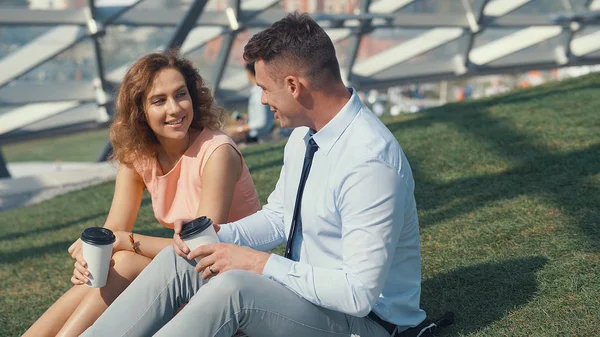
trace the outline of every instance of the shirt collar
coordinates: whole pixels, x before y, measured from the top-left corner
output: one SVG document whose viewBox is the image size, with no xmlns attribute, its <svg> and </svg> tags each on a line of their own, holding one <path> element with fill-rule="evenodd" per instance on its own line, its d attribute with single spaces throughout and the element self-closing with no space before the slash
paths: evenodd
<svg viewBox="0 0 600 337">
<path fill-rule="evenodd" d="M 333 119 L 326 124 L 321 130 L 314 134 L 314 130 L 309 130 L 305 138 L 306 142 L 312 136 L 319 147 L 319 151 L 327 155 L 352 121 L 356 116 L 362 107 L 362 103 L 356 92 L 352 87 L 348 89 L 351 93 L 351 97 L 342 109 L 335 115 Z"/>
</svg>

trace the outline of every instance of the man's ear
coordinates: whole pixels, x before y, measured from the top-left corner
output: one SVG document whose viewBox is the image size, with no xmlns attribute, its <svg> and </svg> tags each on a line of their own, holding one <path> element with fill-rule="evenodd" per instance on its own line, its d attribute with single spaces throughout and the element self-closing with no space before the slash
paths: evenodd
<svg viewBox="0 0 600 337">
<path fill-rule="evenodd" d="M 302 86 L 297 76 L 287 76 L 284 80 L 284 84 L 286 89 L 294 98 L 298 99 L 301 93 L 302 87 Z"/>
</svg>

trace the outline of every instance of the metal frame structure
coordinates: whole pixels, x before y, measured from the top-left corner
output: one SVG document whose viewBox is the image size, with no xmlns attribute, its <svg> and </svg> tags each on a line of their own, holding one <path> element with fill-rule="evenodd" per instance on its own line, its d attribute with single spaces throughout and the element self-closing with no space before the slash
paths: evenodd
<svg viewBox="0 0 600 337">
<path fill-rule="evenodd" d="M 409 13 L 403 10 L 422 0 L 357 0 L 357 8 L 353 13 L 343 14 L 311 13 L 328 32 L 334 42 L 347 41 L 346 63 L 341 70 L 345 81 L 358 89 L 383 88 L 407 83 L 426 82 L 491 74 L 507 73 L 600 63 L 600 0 L 586 0 L 584 10 L 576 11 L 572 0 L 554 0 L 562 3 L 561 11 L 555 15 L 512 15 L 515 11 L 541 0 L 459 0 L 463 13 Z M 11 26 L 48 26 L 48 30 L 19 49 L 0 59 L 0 109 L 10 110 L 0 115 L 0 145 L 24 137 L 13 133 L 33 121 L 46 119 L 83 104 L 96 103 L 99 117 L 91 124 L 104 125 L 111 119 L 113 107 L 111 94 L 122 79 L 128 64 L 107 72 L 102 55 L 102 40 L 110 26 L 167 27 L 174 29 L 169 41 L 158 49 L 180 48 L 183 54 L 192 53 L 218 38 L 222 40 L 209 81 L 220 103 L 244 97 L 240 93 L 249 86 L 242 75 L 223 78 L 237 38 L 246 30 L 266 27 L 286 14 L 277 0 L 229 0 L 225 10 L 206 11 L 207 3 L 214 0 L 191 0 L 187 10 L 146 8 L 142 11 L 132 10 L 148 0 L 137 0 L 126 6 L 99 7 L 96 0 L 88 0 L 85 8 L 47 11 L 3 7 L 0 11 L 0 28 Z M 18 80 L 32 70 L 84 41 L 91 41 L 96 65 L 96 78 L 92 81 L 63 81 L 59 83 L 38 84 Z M 420 33 L 367 58 L 359 59 L 359 52 L 366 38 L 381 31 L 414 30 Z M 426 55 L 451 44 L 458 45 L 456 53 L 441 60 L 428 60 Z M 492 41 L 481 41 L 489 29 L 510 32 Z M 560 40 L 543 52 L 527 50 L 556 39 Z M 57 132 L 91 126 L 79 123 L 51 131 Z M 8 175 L 0 150 L 0 176 Z M 110 151 L 109 145 L 101 153 L 99 160 L 105 160 Z M 589 34 L 584 34 L 585 28 L 598 28 Z M 423 58 L 425 62 L 413 62 Z"/>
</svg>

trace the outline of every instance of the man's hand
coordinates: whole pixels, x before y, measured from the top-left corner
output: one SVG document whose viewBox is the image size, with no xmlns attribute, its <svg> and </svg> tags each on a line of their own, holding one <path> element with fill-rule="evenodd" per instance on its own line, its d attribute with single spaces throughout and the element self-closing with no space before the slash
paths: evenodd
<svg viewBox="0 0 600 337">
<path fill-rule="evenodd" d="M 271 254 L 254 250 L 250 248 L 226 243 L 217 243 L 219 244 L 205 245 L 201 246 L 188 254 L 187 257 L 190 261 L 198 256 L 200 259 L 196 267 L 197 272 L 202 272 L 202 278 L 206 279 L 229 270 L 244 270 L 254 272 L 261 276 L 265 265 Z"/>
<path fill-rule="evenodd" d="M 181 239 L 180 234 L 183 224 L 184 224 L 192 220 L 176 220 L 174 223 L 174 228 L 173 245 L 175 253 L 181 257 L 188 258 L 188 254 L 190 253 L 190 250 L 186 243 Z M 220 225 L 213 223 L 213 226 L 216 232 L 218 233 L 220 229 Z"/>
</svg>

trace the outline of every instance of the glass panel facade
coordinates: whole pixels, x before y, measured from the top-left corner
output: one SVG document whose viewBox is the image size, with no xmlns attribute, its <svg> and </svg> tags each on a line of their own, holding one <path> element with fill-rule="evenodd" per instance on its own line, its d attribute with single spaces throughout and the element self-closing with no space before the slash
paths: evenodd
<svg viewBox="0 0 600 337">
<path fill-rule="evenodd" d="M 435 78 L 451 78 L 456 70 L 460 73 L 461 57 L 476 52 L 481 66 L 467 69 L 467 76 L 475 76 L 481 68 L 488 72 L 513 66 L 528 70 L 528 64 L 560 61 L 559 47 L 565 47 L 569 34 L 568 29 L 531 26 L 528 16 L 549 17 L 554 14 L 581 13 L 586 11 L 587 0 L 533 0 L 515 8 L 510 8 L 512 0 L 493 0 L 486 3 L 495 5 L 489 12 L 496 16 L 510 16 L 511 20 L 486 20 L 491 26 L 483 26 L 470 45 L 471 32 L 463 2 L 459 0 L 371 0 L 370 10 L 380 16 L 373 23 L 374 28 L 361 31 L 358 18 L 351 15 L 360 14 L 361 0 L 241 0 L 241 13 L 238 17 L 229 9 L 238 5 L 236 0 L 209 0 L 183 46 L 183 52 L 192 61 L 209 84 L 222 72 L 219 90 L 238 100 L 247 95 L 249 84 L 244 71 L 243 49 L 250 37 L 291 11 L 307 12 L 317 18 L 333 41 L 343 74 L 353 64 L 352 74 L 367 78 L 366 82 L 391 86 L 396 82 L 428 80 Z M 66 40 L 55 41 L 65 46 L 48 53 L 49 59 L 31 57 L 45 48 L 38 48 L 42 43 L 52 43 L 51 39 L 39 40 L 55 28 L 68 26 L 48 26 L 57 18 L 56 11 L 86 8 L 88 0 L 2 0 L 0 4 L 0 81 L 3 73 L 9 74 L 16 61 L 24 67 L 0 82 L 0 94 L 4 85 L 29 83 L 41 86 L 74 81 L 89 83 L 97 77 L 95 49 L 84 21 L 72 33 L 77 42 L 74 46 Z M 131 63 L 147 53 L 164 50 L 194 0 L 108 0 L 95 0 L 98 7 L 125 7 L 136 3 L 123 17 L 104 27 L 105 32 L 98 36 L 107 80 L 118 83 Z M 568 61 L 576 65 L 579 59 L 589 63 L 600 57 L 600 49 L 595 47 L 594 33 L 600 32 L 600 20 L 587 23 L 573 37 L 573 45 L 582 56 Z M 426 22 L 398 22 L 393 13 L 408 15 L 426 14 L 442 16 L 451 27 L 438 27 L 436 21 Z M 20 17 L 28 18 L 28 10 L 38 11 L 29 25 L 16 24 L 6 15 L 2 16 L 2 8 L 17 11 Z M 219 56 L 224 47 L 225 35 L 238 28 L 223 69 L 219 69 Z M 476 16 L 481 10 L 485 0 L 467 0 Z M 352 59 L 351 50 L 356 36 L 361 36 L 356 58 Z M 30 57 L 31 67 L 14 54 L 19 51 Z M 15 108 L 0 101 L 0 112 Z M 512 41 L 524 47 L 510 49 Z M 39 12 L 49 11 L 47 17 L 39 16 Z M 32 53 L 24 52 L 35 45 Z M 515 35 L 521 39 L 510 40 Z"/>
<path fill-rule="evenodd" d="M 200 73 L 205 80 L 212 85 L 212 78 L 217 60 L 222 44 L 223 40 L 223 36 L 219 36 L 193 51 L 185 56 L 190 59 L 198 69 Z"/>
<path fill-rule="evenodd" d="M 164 50 L 166 45 L 174 32 L 174 27 L 137 27 L 131 26 L 120 25 L 116 26 L 107 26 L 106 35 L 101 39 L 102 55 L 106 73 L 108 78 L 113 81 L 120 81 L 121 77 L 117 74 L 125 75 L 123 69 L 142 56 L 150 52 Z"/>
<path fill-rule="evenodd" d="M 21 81 L 30 81 L 38 84 L 71 81 L 92 81 L 97 75 L 96 62 L 94 50 L 89 39 L 86 39 L 31 70 L 18 79 Z"/>
<path fill-rule="evenodd" d="M 564 12 L 568 9 L 565 6 L 565 1 L 561 0 L 534 0 L 516 9 L 508 15 L 544 15 L 552 13 Z"/>
<path fill-rule="evenodd" d="M 564 45 L 565 37 L 559 35 L 558 37 L 552 38 L 530 47 L 521 50 L 515 53 L 506 56 L 497 60 L 490 62 L 488 66 L 495 66 L 502 67 L 520 65 L 530 63 L 556 62 L 556 57 L 554 52 L 559 45 Z"/>
<path fill-rule="evenodd" d="M 5 0 L 0 2 L 0 8 L 28 8 L 30 3 L 26 0 Z"/>
<path fill-rule="evenodd" d="M 457 56 L 465 56 L 467 46 L 468 36 L 461 37 L 415 57 L 409 59 L 390 68 L 383 72 L 374 75 L 373 78 L 377 80 L 391 80 L 402 77 L 412 77 L 425 76 L 439 72 L 445 72 L 449 69 L 453 70 L 454 66 L 453 59 Z"/>
<path fill-rule="evenodd" d="M 239 91 L 247 88 L 250 84 L 247 78 L 245 70 L 245 63 L 243 56 L 244 47 L 252 36 L 260 31 L 259 29 L 251 29 L 237 34 L 236 38 L 232 44 L 226 68 L 221 81 L 222 89 Z"/>
<path fill-rule="evenodd" d="M 498 40 L 509 36 L 521 30 L 518 28 L 488 28 L 481 33 L 482 34 L 477 34 L 474 40 L 473 49 L 476 49 Z"/>
<path fill-rule="evenodd" d="M 397 46 L 426 32 L 429 29 L 407 29 L 394 28 L 390 29 L 379 29 L 368 35 L 364 35 L 361 40 L 360 46 L 357 54 L 356 63 L 365 60 L 390 48 Z"/>
<path fill-rule="evenodd" d="M 43 34 L 48 31 L 48 27 L 36 26 L 0 26 L 0 60 L 4 57 L 12 52 L 17 50 L 24 46 Z"/>
<path fill-rule="evenodd" d="M 464 14 L 465 11 L 460 1 L 450 1 L 428 0 L 417 0 L 399 10 L 403 13 L 416 13 L 439 14 Z"/>
<path fill-rule="evenodd" d="M 142 11 L 150 9 L 176 9 L 180 10 L 184 13 L 189 7 L 192 1 L 186 0 L 144 0 L 139 4 L 134 7 L 131 11 L 135 12 L 138 11 Z"/>
<path fill-rule="evenodd" d="M 586 4 L 587 5 L 589 1 L 587 0 L 570 0 L 571 5 L 574 11 L 583 11 L 587 10 Z"/>
<path fill-rule="evenodd" d="M 60 10 L 76 8 L 82 8 L 87 6 L 87 0 L 4 0 L 0 2 L 0 8 L 26 8 L 34 10 L 46 10 L 50 11 L 55 10 Z"/>
<path fill-rule="evenodd" d="M 353 43 L 354 35 L 352 35 L 348 29 L 329 29 L 331 30 L 326 30 L 334 43 L 337 58 L 341 69 L 347 69 L 350 63 L 350 54 Z"/>
</svg>

